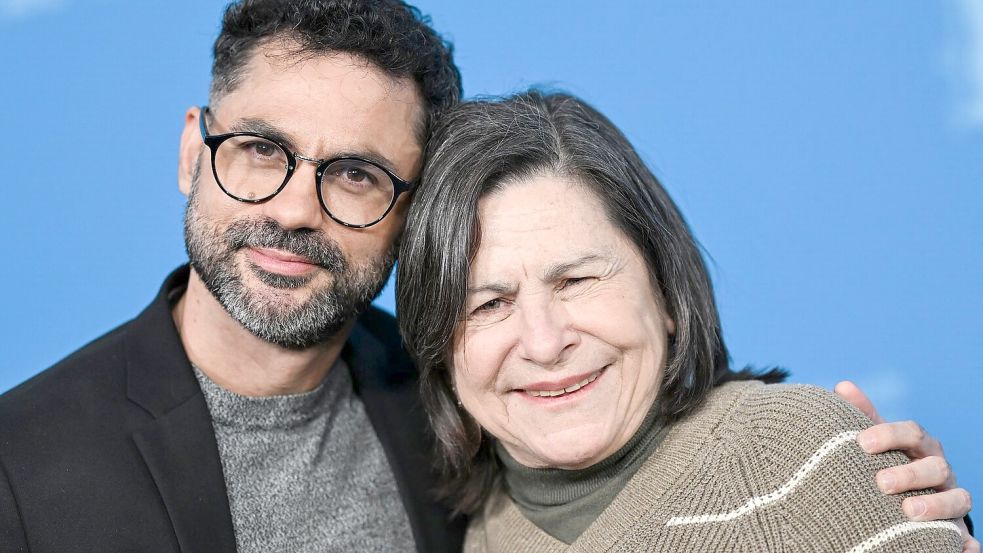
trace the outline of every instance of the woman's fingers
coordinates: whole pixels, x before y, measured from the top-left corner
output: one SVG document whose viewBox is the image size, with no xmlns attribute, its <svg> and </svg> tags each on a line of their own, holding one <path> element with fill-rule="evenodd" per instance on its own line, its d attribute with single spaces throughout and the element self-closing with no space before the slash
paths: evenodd
<svg viewBox="0 0 983 553">
<path fill-rule="evenodd" d="M 929 488 L 940 490 L 935 493 L 905 499 L 902 504 L 903 510 L 910 520 L 923 521 L 955 519 L 963 537 L 963 553 L 983 553 L 980 542 L 970 535 L 963 518 L 968 514 L 972 507 L 972 497 L 966 489 L 956 487 L 956 478 L 944 455 L 941 443 L 913 421 L 887 423 L 880 417 L 872 403 L 860 388 L 850 381 L 843 381 L 834 386 L 835 393 L 856 407 L 876 424 L 872 427 L 860 433 L 857 439 L 866 452 L 872 454 L 893 450 L 902 450 L 913 461 L 905 465 L 884 469 L 878 473 L 876 479 L 878 487 L 885 493 L 894 494 Z"/>
<path fill-rule="evenodd" d="M 945 458 L 937 456 L 929 456 L 909 463 L 881 470 L 876 476 L 876 482 L 881 491 L 887 494 L 895 494 L 904 492 L 929 488 L 934 488 L 939 491 L 949 490 L 956 487 L 956 480 L 954 474 Z"/>
<path fill-rule="evenodd" d="M 979 541 L 969 535 L 968 531 L 963 523 L 962 528 L 964 542 L 963 547 L 963 553 L 981 553 L 981 545 Z"/>
<path fill-rule="evenodd" d="M 915 521 L 922 521 L 948 519 L 959 519 L 959 524 L 965 526 L 961 519 L 969 512 L 972 506 L 970 493 L 962 488 L 956 488 L 933 494 L 906 498 L 902 504 L 902 509 L 908 518 Z"/>
<path fill-rule="evenodd" d="M 876 424 L 885 422 L 879 415 L 869 398 L 866 395 L 856 384 L 850 381 L 840 381 L 834 388 L 834 392 L 842 398 L 856 407 Z"/>
<path fill-rule="evenodd" d="M 866 452 L 872 454 L 892 450 L 900 450 L 906 453 L 911 459 L 919 459 L 931 456 L 945 457 L 940 442 L 928 433 L 917 423 L 913 421 L 901 421 L 903 422 L 881 423 L 867 429 L 859 434 L 858 441 Z"/>
<path fill-rule="evenodd" d="M 961 487 L 932 495 L 906 498 L 902 504 L 903 511 L 911 520 L 924 521 L 953 518 L 960 529 L 963 539 L 963 553 L 981 553 L 981 543 L 970 534 L 963 518 L 971 508 L 971 498 L 969 493 Z"/>
</svg>

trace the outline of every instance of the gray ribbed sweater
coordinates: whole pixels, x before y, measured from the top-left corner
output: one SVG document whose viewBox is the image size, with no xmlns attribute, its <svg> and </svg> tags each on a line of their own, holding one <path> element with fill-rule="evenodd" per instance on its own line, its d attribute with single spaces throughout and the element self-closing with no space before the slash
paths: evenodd
<svg viewBox="0 0 983 553">
<path fill-rule="evenodd" d="M 796 385 L 764 385 L 758 382 L 739 382 L 718 387 L 698 410 L 672 425 L 666 438 L 609 506 L 572 545 L 562 543 L 531 523 L 502 491 L 497 491 L 467 529 L 465 553 L 566 552 L 717 552 L 721 551 L 778 552 L 961 552 L 961 535 L 953 522 L 909 522 L 899 507 L 904 496 L 885 496 L 875 487 L 875 471 L 908 460 L 897 452 L 867 456 L 855 442 L 856 433 L 871 424 L 860 412 L 821 388 Z"/>
</svg>

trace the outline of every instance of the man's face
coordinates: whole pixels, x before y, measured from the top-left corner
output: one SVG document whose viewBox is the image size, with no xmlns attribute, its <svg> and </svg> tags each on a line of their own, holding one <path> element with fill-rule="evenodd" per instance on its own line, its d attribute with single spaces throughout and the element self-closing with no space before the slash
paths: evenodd
<svg viewBox="0 0 983 553">
<path fill-rule="evenodd" d="M 286 348 L 301 349 L 320 343 L 336 333 L 377 295 L 388 277 L 409 199 L 404 193 L 388 216 L 376 225 L 362 229 L 348 228 L 332 220 L 319 205 L 315 183 L 315 164 L 301 161 L 283 191 L 261 204 L 242 203 L 225 195 L 214 180 L 208 149 L 201 144 L 193 111 L 182 139 L 182 150 L 188 152 L 190 171 L 181 180 L 181 188 L 189 197 L 185 223 L 185 238 L 191 265 L 206 287 L 233 318 L 257 336 Z M 421 166 L 422 148 L 415 132 L 422 120 L 422 99 L 410 80 L 397 80 L 363 60 L 342 53 L 301 60 L 260 51 L 253 56 L 238 87 L 212 106 L 207 121 L 210 134 L 245 131 L 274 134 L 292 150 L 305 157 L 324 159 L 353 155 L 378 161 L 406 181 L 415 180 Z"/>
</svg>

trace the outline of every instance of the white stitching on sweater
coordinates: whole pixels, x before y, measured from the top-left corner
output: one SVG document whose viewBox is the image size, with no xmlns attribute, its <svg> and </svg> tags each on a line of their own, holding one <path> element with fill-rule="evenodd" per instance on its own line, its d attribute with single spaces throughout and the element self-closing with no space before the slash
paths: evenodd
<svg viewBox="0 0 983 553">
<path fill-rule="evenodd" d="M 890 527 L 882 531 L 847 551 L 846 553 L 864 553 L 882 545 L 905 534 L 924 529 L 939 529 L 952 530 L 961 535 L 961 531 L 957 525 L 951 522 L 945 521 L 932 521 L 930 522 L 904 522 Z"/>
<path fill-rule="evenodd" d="M 842 445 L 854 441 L 859 431 L 848 431 L 839 434 L 830 439 L 825 443 L 803 464 L 787 482 L 775 490 L 767 494 L 751 498 L 744 504 L 736 509 L 723 513 L 673 517 L 666 522 L 666 526 L 672 526 L 729 521 L 748 514 L 758 508 L 766 506 L 782 499 L 794 490 L 804 478 L 820 464 L 822 460 Z"/>
</svg>

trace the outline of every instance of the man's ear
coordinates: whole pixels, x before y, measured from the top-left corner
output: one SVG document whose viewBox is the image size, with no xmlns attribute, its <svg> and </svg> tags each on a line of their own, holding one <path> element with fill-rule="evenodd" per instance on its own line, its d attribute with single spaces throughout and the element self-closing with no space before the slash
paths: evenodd
<svg viewBox="0 0 983 553">
<path fill-rule="evenodd" d="M 191 107 L 186 111 L 184 128 L 181 135 L 179 151 L 178 181 L 180 192 L 186 196 L 190 194 L 194 169 L 198 162 L 203 144 L 199 124 L 199 118 L 202 114 L 199 107 Z"/>
</svg>

